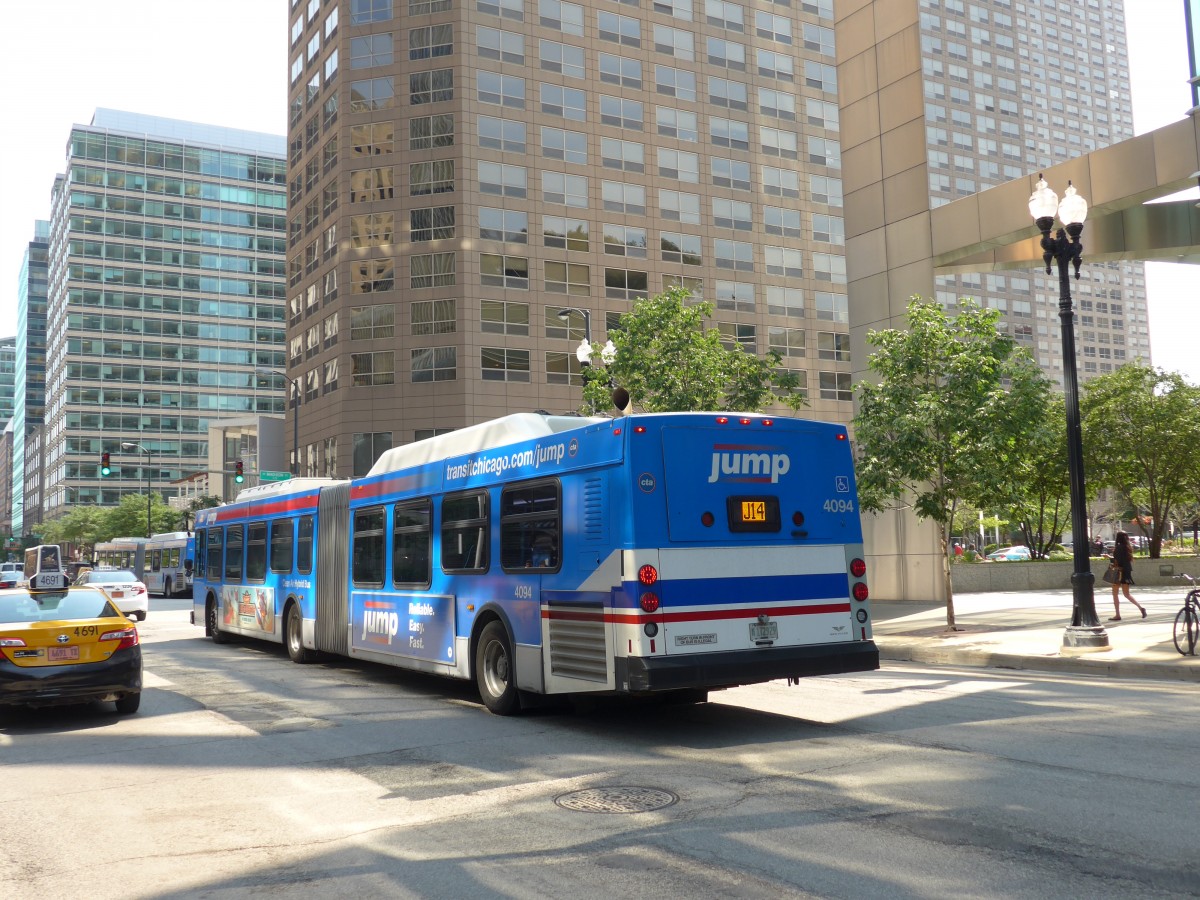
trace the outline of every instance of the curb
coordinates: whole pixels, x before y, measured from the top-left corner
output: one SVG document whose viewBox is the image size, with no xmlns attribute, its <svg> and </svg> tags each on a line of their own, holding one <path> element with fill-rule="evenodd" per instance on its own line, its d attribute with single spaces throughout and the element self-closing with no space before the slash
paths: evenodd
<svg viewBox="0 0 1200 900">
<path fill-rule="evenodd" d="M 1100 659 L 1088 655 L 1072 656 L 1050 655 L 1042 656 L 1014 653 L 998 653 L 961 647 L 933 646 L 923 642 L 894 639 L 876 634 L 874 639 L 882 660 L 973 667 L 1132 678 L 1200 683 L 1200 666 L 1133 659 Z"/>
</svg>

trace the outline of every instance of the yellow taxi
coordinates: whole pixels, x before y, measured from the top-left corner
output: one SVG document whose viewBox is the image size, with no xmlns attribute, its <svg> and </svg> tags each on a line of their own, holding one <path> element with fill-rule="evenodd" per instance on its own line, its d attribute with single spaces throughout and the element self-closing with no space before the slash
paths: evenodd
<svg viewBox="0 0 1200 900">
<path fill-rule="evenodd" d="M 133 714 L 139 709 L 142 684 L 142 656 L 137 626 L 124 616 L 103 591 L 92 587 L 59 587 L 40 591 L 35 586 L 0 590 L 0 706 L 43 706 L 114 700 L 118 714 Z"/>
</svg>

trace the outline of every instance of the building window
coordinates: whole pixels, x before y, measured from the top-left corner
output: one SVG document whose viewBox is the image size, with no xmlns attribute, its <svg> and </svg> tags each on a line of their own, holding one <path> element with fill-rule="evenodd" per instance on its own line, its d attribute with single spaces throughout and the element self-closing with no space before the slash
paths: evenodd
<svg viewBox="0 0 1200 900">
<path fill-rule="evenodd" d="M 451 238 L 455 237 L 455 208 L 451 206 L 410 210 L 410 240 L 414 242 L 421 242 Z"/>
<path fill-rule="evenodd" d="M 480 207 L 478 211 L 479 221 L 479 237 L 483 239 L 525 244 L 528 236 L 528 213 L 494 208 Z"/>
<path fill-rule="evenodd" d="M 378 351 L 363 353 L 351 353 L 351 360 L 352 386 L 370 386 L 389 385 L 394 383 L 394 351 Z"/>
<path fill-rule="evenodd" d="M 796 172 L 769 166 L 760 167 L 763 192 L 768 195 L 799 198 L 799 176 Z"/>
<path fill-rule="evenodd" d="M 740 150 L 749 150 L 748 124 L 717 117 L 710 117 L 710 140 L 713 145 Z"/>
<path fill-rule="evenodd" d="M 455 284 L 455 253 L 449 252 L 423 255 L 414 255 L 409 258 L 410 270 L 410 287 L 414 289 L 450 286 Z"/>
<path fill-rule="evenodd" d="M 351 127 L 351 151 L 353 156 L 373 156 L 392 153 L 394 149 L 394 124 L 390 122 L 382 122 L 364 125 L 356 125 Z"/>
<path fill-rule="evenodd" d="M 352 25 L 367 24 L 373 22 L 390 20 L 392 16 L 392 0 L 351 0 L 350 21 Z"/>
<path fill-rule="evenodd" d="M 391 166 L 376 168 L 354 170 L 350 172 L 350 203 L 393 199 L 394 193 L 394 171 Z"/>
<path fill-rule="evenodd" d="M 617 127 L 624 129 L 642 131 L 644 122 L 643 117 L 643 104 L 638 101 L 617 97 L 602 95 L 600 99 L 601 124 Z"/>
<path fill-rule="evenodd" d="M 358 294 L 377 293 L 394 289 L 394 262 L 390 259 L 383 260 L 366 260 L 355 262 L 351 268 L 351 294 Z"/>
<path fill-rule="evenodd" d="M 676 233 L 660 232 L 660 238 L 661 260 L 686 265 L 698 266 L 703 264 L 702 253 L 702 242 L 700 236 Z"/>
<path fill-rule="evenodd" d="M 579 385 L 583 385 L 582 365 L 573 352 L 569 353 L 558 351 L 546 351 L 546 363 L 547 383 Z"/>
<path fill-rule="evenodd" d="M 656 110 L 656 126 L 659 134 L 665 136 L 688 142 L 698 142 L 698 119 L 695 113 L 678 110 L 672 108 L 658 106 Z"/>
<path fill-rule="evenodd" d="M 585 56 L 583 48 L 543 39 L 539 43 L 539 57 L 541 69 L 561 74 L 567 77 L 581 79 L 586 78 L 585 65 Z"/>
<path fill-rule="evenodd" d="M 662 65 L 655 65 L 655 80 L 657 93 L 685 101 L 693 102 L 697 100 L 696 77 L 694 73 L 684 70 Z"/>
<path fill-rule="evenodd" d="M 560 117 L 574 121 L 586 121 L 586 92 L 580 89 L 570 88 L 559 85 L 540 83 L 539 87 L 540 95 L 540 108 L 543 113 Z"/>
<path fill-rule="evenodd" d="M 565 205 L 574 208 L 588 208 L 588 181 L 586 177 L 543 171 L 542 176 L 543 202 Z"/>
<path fill-rule="evenodd" d="M 660 147 L 657 151 L 658 176 L 669 178 L 689 183 L 699 183 L 699 154 Z"/>
<path fill-rule="evenodd" d="M 525 123 L 484 116 L 480 116 L 477 121 L 477 138 L 479 146 L 514 153 L 524 153 L 526 149 L 526 127 Z"/>
<path fill-rule="evenodd" d="M 647 273 L 642 271 L 610 268 L 605 268 L 605 296 L 612 299 L 634 300 L 639 297 L 647 297 L 648 283 Z"/>
<path fill-rule="evenodd" d="M 480 25 L 476 27 L 477 55 L 482 58 L 496 60 L 506 63 L 523 64 L 525 60 L 524 45 L 524 38 L 522 34 Z"/>
<path fill-rule="evenodd" d="M 350 39 L 350 47 L 349 64 L 351 69 L 357 69 L 385 65 L 391 65 L 393 61 L 393 36 L 391 32 L 367 35 Z"/>
<path fill-rule="evenodd" d="M 411 17 L 426 15 L 438 12 L 450 11 L 453 7 L 452 0 L 409 0 L 408 10 Z"/>
<path fill-rule="evenodd" d="M 351 341 L 390 338 L 394 336 L 394 328 L 395 308 L 393 304 L 381 304 L 372 306 L 354 307 L 350 308 L 351 328 Z"/>
<path fill-rule="evenodd" d="M 709 102 L 713 105 L 743 111 L 748 110 L 748 94 L 745 84 L 735 81 L 713 76 L 709 78 Z"/>
<path fill-rule="evenodd" d="M 453 55 L 453 26 L 448 23 L 417 28 L 409 30 L 409 59 L 414 61 L 428 58 L 447 57 Z"/>
<path fill-rule="evenodd" d="M 643 84 L 641 62 L 612 54 L 600 53 L 599 58 L 599 69 L 601 82 L 641 90 Z"/>
<path fill-rule="evenodd" d="M 409 77 L 410 87 L 410 105 L 419 105 L 452 100 L 454 96 L 453 69 L 440 69 L 428 71 L 411 73 Z"/>
<path fill-rule="evenodd" d="M 409 124 L 410 140 L 410 150 L 423 150 L 454 146 L 454 114 L 440 114 L 440 115 L 416 117 L 410 120 Z M 392 123 L 387 123 L 390 130 Z"/>
<path fill-rule="evenodd" d="M 661 277 L 662 290 L 666 291 L 674 287 L 680 287 L 689 292 L 693 298 L 701 301 L 704 297 L 704 290 L 703 279 L 699 277 L 665 274 Z"/>
<path fill-rule="evenodd" d="M 480 193 L 498 195 L 523 199 L 527 194 L 527 173 L 525 167 L 480 161 L 477 164 L 479 188 Z"/>
<path fill-rule="evenodd" d="M 820 281 L 825 281 L 837 284 L 846 284 L 846 271 L 845 256 L 838 254 L 813 253 L 813 272 L 812 277 Z"/>
<path fill-rule="evenodd" d="M 817 336 L 818 340 L 818 359 L 827 360 L 849 362 L 850 358 L 849 335 L 842 333 L 819 332 Z"/>
<path fill-rule="evenodd" d="M 597 21 L 600 40 L 615 42 L 632 47 L 640 47 L 640 21 L 634 18 L 604 11 L 597 11 Z"/>
<path fill-rule="evenodd" d="M 481 304 L 481 328 L 483 332 L 526 336 L 530 333 L 529 308 L 528 303 L 482 299 Z"/>
<path fill-rule="evenodd" d="M 456 380 L 457 362 L 457 348 L 453 346 L 443 347 L 421 348 L 411 350 L 411 382 L 416 383 Z"/>
<path fill-rule="evenodd" d="M 761 125 L 760 130 L 761 149 L 764 155 L 793 159 L 798 159 L 798 147 L 797 136 L 794 132 L 790 132 Z"/>
<path fill-rule="evenodd" d="M 481 351 L 481 376 L 483 380 L 518 382 L 530 382 L 530 351 L 504 348 L 493 348 L 483 347 Z"/>
<path fill-rule="evenodd" d="M 813 240 L 816 241 L 844 245 L 845 241 L 844 228 L 844 221 L 842 217 L 815 213 L 812 216 Z"/>
<path fill-rule="evenodd" d="M 815 203 L 824 203 L 834 207 L 843 207 L 842 184 L 840 179 L 823 175 L 809 174 L 809 187 L 811 199 Z"/>
<path fill-rule="evenodd" d="M 353 438 L 353 477 L 359 477 L 366 475 L 381 455 L 392 447 L 392 432 L 382 432 L 380 433 L 354 433 Z"/>
<path fill-rule="evenodd" d="M 743 45 L 710 36 L 707 40 L 707 54 L 708 62 L 712 65 L 742 72 L 746 71 L 745 54 L 745 49 Z"/>
<path fill-rule="evenodd" d="M 768 314 L 796 318 L 803 318 L 805 311 L 803 291 L 798 288 L 769 285 L 765 287 Z"/>
<path fill-rule="evenodd" d="M 543 126 L 541 130 L 541 141 L 542 155 L 547 158 L 565 161 L 574 164 L 587 165 L 587 137 L 584 133 Z"/>
<path fill-rule="evenodd" d="M 394 240 L 394 213 L 379 213 L 351 217 L 350 221 L 351 229 L 351 246 L 356 249 L 384 246 L 392 244 Z"/>
<path fill-rule="evenodd" d="M 814 298 L 817 319 L 842 323 L 848 323 L 848 308 L 846 295 L 819 291 L 814 293 Z"/>
<path fill-rule="evenodd" d="M 350 109 L 351 113 L 365 112 L 390 108 L 394 105 L 394 92 L 393 79 L 390 75 L 377 78 L 351 82 L 350 89 Z"/>
<path fill-rule="evenodd" d="M 609 181 L 602 181 L 602 191 L 603 207 L 606 211 L 624 213 L 628 215 L 645 215 L 646 209 L 645 188 L 642 186 Z"/>
<path fill-rule="evenodd" d="M 523 257 L 509 256 L 494 254 L 480 254 L 479 261 L 481 284 L 509 289 L 528 290 L 528 259 Z"/>
<path fill-rule="evenodd" d="M 851 383 L 851 374 L 845 373 L 823 371 L 819 373 L 819 395 L 821 399 L 851 402 L 853 398 Z"/>
<path fill-rule="evenodd" d="M 710 161 L 713 184 L 717 186 L 747 191 L 751 189 L 749 162 L 735 160 L 718 157 L 713 157 Z"/>
<path fill-rule="evenodd" d="M 603 229 L 604 250 L 607 255 L 611 255 L 643 259 L 647 258 L 647 234 L 645 228 L 612 224 L 604 224 Z"/>
<path fill-rule="evenodd" d="M 770 88 L 760 87 L 758 93 L 760 111 L 763 115 L 791 121 L 796 119 L 796 98 L 791 93 Z"/>
<path fill-rule="evenodd" d="M 417 301 L 412 303 L 410 307 L 412 321 L 411 326 L 411 333 L 416 336 L 453 333 L 457 330 L 456 299 L 443 299 L 441 300 Z"/>
<path fill-rule="evenodd" d="M 590 296 L 590 267 L 585 265 L 551 261 L 544 261 L 544 290 L 548 293 L 566 294 L 576 296 Z"/>
<path fill-rule="evenodd" d="M 653 29 L 653 38 L 655 51 L 683 61 L 695 61 L 694 35 L 688 31 L 664 25 L 654 24 Z"/>
<path fill-rule="evenodd" d="M 781 247 L 767 246 L 764 250 L 764 258 L 767 274 L 791 277 L 803 277 L 802 251 L 798 249 Z"/>
<path fill-rule="evenodd" d="M 719 280 L 715 283 L 715 300 L 718 309 L 730 310 L 738 312 L 753 313 L 755 309 L 754 284 Z"/>
<path fill-rule="evenodd" d="M 410 181 L 410 196 L 419 196 L 455 191 L 455 183 L 454 160 L 439 160 L 412 164 L 409 171 Z"/>
<path fill-rule="evenodd" d="M 477 76 L 477 97 L 479 102 L 519 109 L 525 109 L 525 78 L 484 71 L 478 71 Z"/>
<path fill-rule="evenodd" d="M 743 201 L 735 201 L 723 198 L 712 198 L 713 224 L 718 227 L 740 230 L 753 230 L 751 204 Z"/>
<path fill-rule="evenodd" d="M 744 14 L 742 6 L 725 0 L 705 0 L 705 9 L 706 21 L 710 24 L 723 29 L 739 33 L 744 33 Z"/>
<path fill-rule="evenodd" d="M 808 154 L 809 162 L 834 168 L 840 168 L 840 146 L 838 141 L 809 135 L 808 140 Z"/>
<path fill-rule="evenodd" d="M 701 220 L 700 211 L 700 195 L 660 189 L 659 194 L 659 213 L 661 218 L 686 224 L 700 224 Z"/>
<path fill-rule="evenodd" d="M 753 245 L 747 242 L 716 239 L 714 243 L 714 254 L 717 267 L 739 271 L 754 271 L 753 252 Z"/>
<path fill-rule="evenodd" d="M 564 217 L 544 216 L 543 221 L 543 240 L 544 246 L 574 251 L 587 252 L 590 246 L 590 225 L 587 220 Z"/>
<path fill-rule="evenodd" d="M 768 349 L 777 353 L 784 358 L 800 358 L 805 356 L 806 344 L 806 333 L 804 329 L 778 326 L 769 326 L 768 331 Z"/>
<path fill-rule="evenodd" d="M 523 21 L 523 0 L 477 0 L 477 9 L 484 13 L 511 19 L 517 21 Z"/>
<path fill-rule="evenodd" d="M 727 348 L 732 350 L 737 344 L 749 352 L 756 353 L 757 339 L 757 329 L 755 325 L 741 323 L 719 322 L 716 326 L 722 339 L 720 343 Z"/>
<path fill-rule="evenodd" d="M 584 13 L 581 5 L 555 0 L 538 0 L 539 23 L 543 26 L 557 30 L 569 35 L 584 36 Z"/>
</svg>

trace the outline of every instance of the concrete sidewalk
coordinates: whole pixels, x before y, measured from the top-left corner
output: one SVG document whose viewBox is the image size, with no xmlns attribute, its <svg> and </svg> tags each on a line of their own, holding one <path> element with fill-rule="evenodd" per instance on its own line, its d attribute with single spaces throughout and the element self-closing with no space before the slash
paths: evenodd
<svg viewBox="0 0 1200 900">
<path fill-rule="evenodd" d="M 1148 610 L 1147 618 L 1141 619 L 1137 609 L 1122 598 L 1120 623 L 1107 621 L 1114 611 L 1108 585 L 1097 585 L 1096 610 L 1109 635 L 1110 648 L 1095 653 L 1063 653 L 1063 632 L 1071 620 L 1072 600 L 1071 590 L 960 594 L 955 597 L 956 622 L 961 631 L 947 633 L 944 602 L 873 602 L 874 638 L 884 660 L 1147 678 L 1200 682 L 1200 657 L 1183 657 L 1175 650 L 1172 634 L 1174 620 L 1186 593 L 1185 586 L 1134 588 L 1133 595 Z"/>
</svg>

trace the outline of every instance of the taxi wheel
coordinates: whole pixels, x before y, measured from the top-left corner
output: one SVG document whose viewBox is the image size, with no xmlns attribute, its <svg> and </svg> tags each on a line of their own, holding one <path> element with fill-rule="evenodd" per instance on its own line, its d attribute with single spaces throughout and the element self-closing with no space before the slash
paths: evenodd
<svg viewBox="0 0 1200 900">
<path fill-rule="evenodd" d="M 479 692 L 484 703 L 491 713 L 498 715 L 509 715 L 517 712 L 520 706 L 519 694 L 515 684 L 515 673 L 512 653 L 505 628 L 500 622 L 494 621 L 484 626 L 476 649 L 475 674 Z"/>
<path fill-rule="evenodd" d="M 115 701 L 116 711 L 120 714 L 127 715 L 136 713 L 140 706 L 140 692 L 127 694 Z"/>
<path fill-rule="evenodd" d="M 140 621 L 145 621 L 147 615 L 147 611 L 138 610 L 135 614 L 139 622 Z"/>
<path fill-rule="evenodd" d="M 218 627 L 218 617 L 217 606 L 214 600 L 210 599 L 206 606 L 206 630 L 208 635 L 212 640 L 214 644 L 222 644 L 227 642 L 228 638 Z"/>
</svg>

